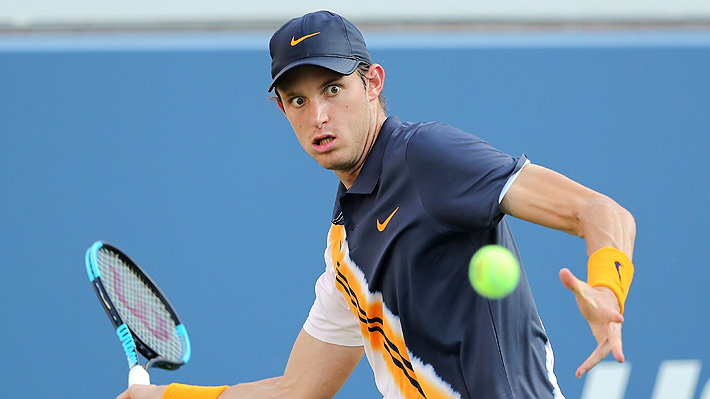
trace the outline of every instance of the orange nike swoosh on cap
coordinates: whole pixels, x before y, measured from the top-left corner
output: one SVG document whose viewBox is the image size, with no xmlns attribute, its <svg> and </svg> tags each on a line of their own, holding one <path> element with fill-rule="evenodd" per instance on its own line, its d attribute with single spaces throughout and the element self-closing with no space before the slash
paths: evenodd
<svg viewBox="0 0 710 399">
<path fill-rule="evenodd" d="M 389 216 L 383 223 L 380 223 L 379 219 L 375 220 L 377 221 L 377 228 L 379 232 L 380 232 L 384 231 L 387 226 L 394 215 L 398 210 L 399 208 L 398 206 Z"/>
<path fill-rule="evenodd" d="M 314 36 L 320 34 L 320 32 L 316 32 L 308 35 L 306 35 L 298 39 L 295 39 L 295 36 L 292 37 L 291 42 L 290 41 L 291 46 L 295 46 L 301 42 L 306 39 Z"/>
</svg>

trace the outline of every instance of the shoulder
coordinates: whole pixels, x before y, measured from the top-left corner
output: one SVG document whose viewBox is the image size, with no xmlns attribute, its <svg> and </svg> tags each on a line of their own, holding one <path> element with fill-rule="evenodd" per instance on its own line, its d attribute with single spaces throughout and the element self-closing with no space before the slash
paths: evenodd
<svg viewBox="0 0 710 399">
<path fill-rule="evenodd" d="M 387 159 L 398 165 L 402 165 L 408 169 L 412 177 L 436 175 L 441 172 L 449 173 L 462 171 L 467 174 L 480 172 L 484 174 L 490 170 L 514 163 L 514 159 L 491 145 L 480 137 L 449 125 L 439 122 L 400 123 L 392 132 L 387 148 Z"/>
<path fill-rule="evenodd" d="M 428 142 L 433 143 L 457 138 L 464 139 L 476 139 L 480 140 L 476 136 L 454 127 L 441 122 L 434 121 L 432 122 L 421 122 L 413 123 L 405 122 L 401 123 L 400 127 L 393 132 L 393 138 L 410 142 L 414 140 L 418 142 Z"/>
<path fill-rule="evenodd" d="M 510 157 L 500 151 L 478 136 L 441 122 L 422 122 L 403 126 L 399 134 L 395 134 L 405 147 L 405 157 L 408 164 L 449 166 L 471 162 L 481 163 L 497 162 L 503 159 L 507 161 Z"/>
<path fill-rule="evenodd" d="M 411 123 L 403 122 L 393 131 L 389 141 L 392 145 L 388 146 L 390 153 L 397 152 L 406 157 L 407 162 L 422 160 L 421 157 L 435 159 L 440 156 L 447 157 L 452 153 L 462 150 L 461 146 L 468 147 L 485 146 L 489 145 L 477 136 L 441 122 L 423 122 Z"/>
<path fill-rule="evenodd" d="M 464 230 L 483 226 L 488 227 L 499 220 L 499 196 L 508 178 L 515 169 L 516 159 L 500 151 L 477 136 L 439 122 L 404 124 L 391 137 L 402 145 L 391 146 L 393 155 L 396 150 L 400 157 L 392 165 L 398 166 L 396 170 L 399 178 L 405 174 L 418 196 L 421 205 L 429 216 L 439 225 L 447 229 Z"/>
</svg>

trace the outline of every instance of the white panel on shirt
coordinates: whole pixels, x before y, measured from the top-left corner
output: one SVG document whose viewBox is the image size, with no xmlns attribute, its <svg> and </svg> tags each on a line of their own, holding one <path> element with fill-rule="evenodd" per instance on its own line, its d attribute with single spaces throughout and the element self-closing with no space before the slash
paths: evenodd
<svg viewBox="0 0 710 399">
<path fill-rule="evenodd" d="M 345 346 L 363 346 L 363 339 L 360 329 L 359 323 L 342 293 L 336 287 L 335 274 L 332 262 L 326 249 L 325 259 L 327 268 L 317 281 L 315 286 L 316 298 L 308 317 L 303 327 L 307 333 L 317 339 L 327 343 Z"/>
</svg>

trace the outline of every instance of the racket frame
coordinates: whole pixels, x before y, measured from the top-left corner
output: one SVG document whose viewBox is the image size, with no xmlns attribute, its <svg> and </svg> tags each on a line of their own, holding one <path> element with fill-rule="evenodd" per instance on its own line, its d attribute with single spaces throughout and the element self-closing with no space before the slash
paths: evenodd
<svg viewBox="0 0 710 399">
<path fill-rule="evenodd" d="M 186 330 L 168 299 L 147 273 L 135 262 L 123 252 L 114 246 L 102 241 L 96 241 L 87 251 L 85 257 L 87 273 L 97 296 L 114 327 L 118 336 L 122 343 L 130 369 L 140 365 L 139 353 L 148 360 L 142 368 L 146 370 L 153 367 L 169 370 L 175 370 L 189 361 L 191 354 L 191 344 Z M 183 351 L 180 361 L 174 361 L 163 357 L 143 342 L 122 319 L 117 309 L 109 297 L 101 279 L 101 272 L 98 266 L 97 253 L 103 247 L 115 254 L 131 268 L 136 274 L 153 292 L 163 303 L 176 325 L 175 332 L 181 340 Z"/>
</svg>

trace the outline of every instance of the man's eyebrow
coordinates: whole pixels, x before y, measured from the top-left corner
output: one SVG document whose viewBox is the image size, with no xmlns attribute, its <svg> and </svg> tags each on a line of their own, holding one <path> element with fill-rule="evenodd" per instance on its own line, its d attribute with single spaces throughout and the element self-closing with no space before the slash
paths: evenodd
<svg viewBox="0 0 710 399">
<path fill-rule="evenodd" d="M 321 88 L 324 88 L 331 85 L 335 83 L 338 83 L 344 79 L 345 75 L 341 75 L 343 76 L 336 76 L 332 78 L 325 80 L 321 86 Z"/>
<path fill-rule="evenodd" d="M 287 87 L 280 89 L 277 86 L 277 89 L 282 98 L 286 98 L 293 97 L 301 95 L 298 90 L 292 87 Z M 328 77 L 324 78 L 322 82 L 318 86 L 321 90 L 333 84 L 338 83 L 347 75 L 343 75 L 339 76 Z"/>
<path fill-rule="evenodd" d="M 275 90 L 276 91 L 278 95 L 282 98 L 292 97 L 295 93 L 292 89 L 279 89 L 277 86 Z"/>
</svg>

